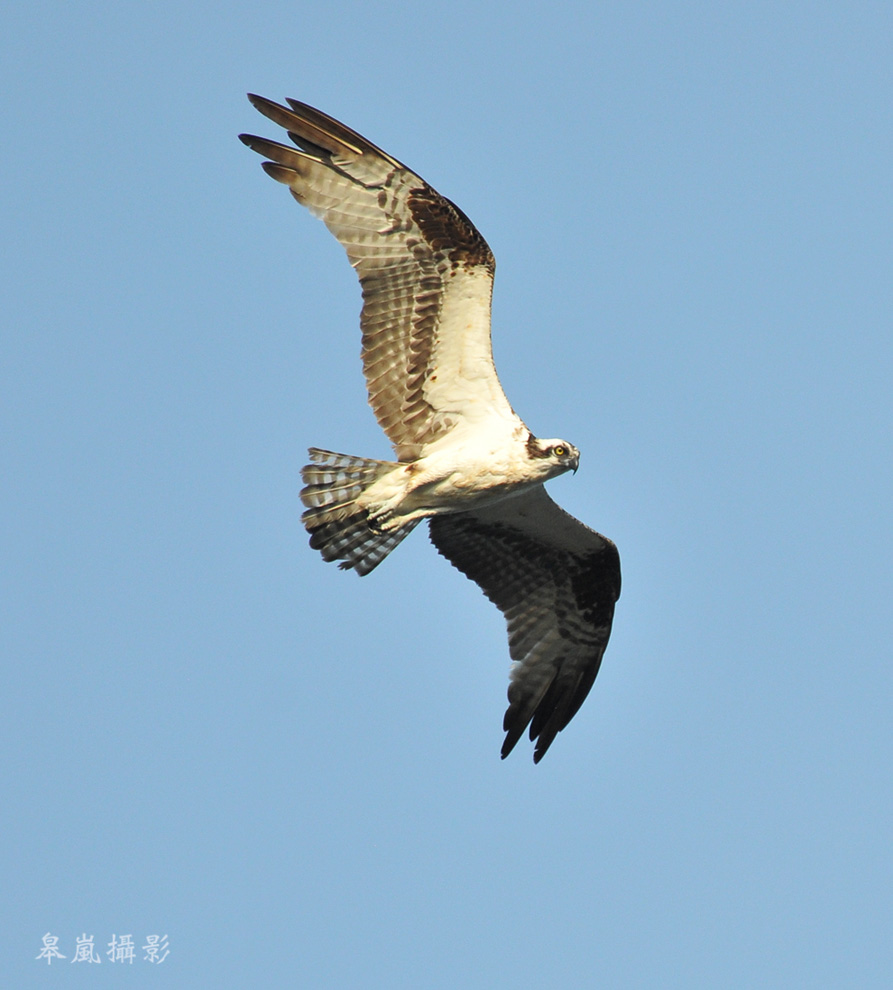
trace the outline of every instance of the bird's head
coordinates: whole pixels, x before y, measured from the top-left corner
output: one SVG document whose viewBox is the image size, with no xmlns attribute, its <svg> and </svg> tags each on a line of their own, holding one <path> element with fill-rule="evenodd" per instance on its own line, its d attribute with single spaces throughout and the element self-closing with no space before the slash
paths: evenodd
<svg viewBox="0 0 893 990">
<path fill-rule="evenodd" d="M 576 472 L 579 465 L 580 453 L 578 449 L 567 441 L 560 439 L 546 439 L 536 438 L 531 435 L 527 442 L 527 450 L 531 460 L 538 462 L 544 470 L 543 472 L 549 479 L 570 470 Z"/>
</svg>

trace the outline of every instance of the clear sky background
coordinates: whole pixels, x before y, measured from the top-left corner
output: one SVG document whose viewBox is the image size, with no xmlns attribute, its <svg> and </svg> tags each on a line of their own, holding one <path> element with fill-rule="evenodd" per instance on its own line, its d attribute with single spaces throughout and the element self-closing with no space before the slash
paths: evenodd
<svg viewBox="0 0 893 990">
<path fill-rule="evenodd" d="M 160 967 L 137 958 L 124 980 L 128 987 L 863 987 L 892 984 L 891 383 L 893 379 L 893 8 L 884 3 L 282 3 L 27 3 L 6 4 L 0 20 L 4 149 L 2 191 L 2 739 L 2 987 L 103 987 L 121 983 L 104 954 L 112 935 L 168 935 L 170 955 Z M 235 139 L 240 130 L 280 136 L 244 99 L 247 91 L 319 105 L 409 164 L 472 217 L 498 257 L 493 346 L 506 394 L 535 433 L 567 437 L 583 451 L 580 472 L 551 483 L 553 498 L 619 544 L 625 585 L 604 665 L 589 700 L 538 767 L 525 739 L 505 763 L 498 758 L 509 663 L 502 616 L 434 551 L 422 527 L 368 579 L 340 572 L 306 547 L 298 494 L 307 445 L 383 457 L 390 450 L 365 403 L 359 360 L 359 289 L 340 248 Z M 93 935 L 103 965 L 71 964 L 78 935 Z M 45 932 L 57 936 L 65 961 L 35 961 Z"/>
</svg>

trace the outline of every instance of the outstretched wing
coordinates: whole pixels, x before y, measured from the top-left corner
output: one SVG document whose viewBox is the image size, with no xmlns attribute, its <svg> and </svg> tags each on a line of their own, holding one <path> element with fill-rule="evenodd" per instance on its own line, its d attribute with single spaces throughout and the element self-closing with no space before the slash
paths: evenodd
<svg viewBox="0 0 893 990">
<path fill-rule="evenodd" d="M 620 594 L 620 564 L 616 545 L 563 511 L 539 486 L 525 493 L 474 511 L 436 516 L 430 519 L 430 536 L 437 549 L 478 585 L 505 615 L 513 666 L 508 693 L 509 704 L 504 721 L 505 738 L 501 756 L 505 758 L 530 724 L 530 740 L 537 740 L 533 761 L 539 762 L 557 735 L 572 719 L 588 695 L 598 671 L 610 634 L 615 604 Z"/>
<path fill-rule="evenodd" d="M 263 164 L 269 175 L 289 186 L 296 199 L 323 220 L 345 249 L 362 285 L 363 362 L 370 403 L 401 460 L 416 459 L 422 448 L 459 425 L 473 429 L 496 415 L 512 430 L 518 423 L 496 377 L 490 343 L 490 308 L 495 261 L 488 245 L 462 211 L 402 164 L 335 119 L 303 103 L 289 100 L 290 109 L 253 94 L 248 98 L 260 112 L 286 129 L 298 149 L 251 135 L 239 135 L 244 144 L 271 160 Z"/>
</svg>

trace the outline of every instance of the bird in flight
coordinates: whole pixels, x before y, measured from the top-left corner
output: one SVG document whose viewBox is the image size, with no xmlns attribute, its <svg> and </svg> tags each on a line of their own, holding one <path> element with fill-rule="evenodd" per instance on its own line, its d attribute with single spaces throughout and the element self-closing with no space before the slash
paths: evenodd
<svg viewBox="0 0 893 990">
<path fill-rule="evenodd" d="M 337 120 L 305 104 L 289 99 L 287 108 L 260 96 L 248 95 L 255 109 L 285 130 L 294 146 L 243 133 L 242 142 L 267 159 L 262 167 L 326 226 L 345 249 L 362 285 L 362 361 L 370 403 L 395 452 L 395 460 L 383 461 L 312 448 L 302 474 L 303 523 L 324 559 L 367 575 L 425 518 L 436 549 L 477 584 L 506 617 L 512 665 L 501 755 L 505 759 L 528 727 L 537 763 L 582 705 L 593 684 L 608 641 L 620 585 L 619 555 L 614 544 L 558 507 L 544 490 L 544 482 L 579 466 L 579 450 L 566 440 L 537 438 L 512 409 L 496 375 L 490 342 L 490 313 L 495 260 L 485 240 L 462 211 L 404 165 Z"/>
</svg>

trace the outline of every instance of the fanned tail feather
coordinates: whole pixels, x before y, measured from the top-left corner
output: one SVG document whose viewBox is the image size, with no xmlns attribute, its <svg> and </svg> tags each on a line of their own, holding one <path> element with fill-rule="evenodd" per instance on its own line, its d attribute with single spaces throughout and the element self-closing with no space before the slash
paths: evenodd
<svg viewBox="0 0 893 990">
<path fill-rule="evenodd" d="M 301 519 L 310 534 L 310 547 L 318 550 L 326 561 L 341 560 L 341 568 L 354 568 L 361 576 L 369 573 L 414 529 L 419 520 L 414 520 L 396 529 L 382 530 L 370 523 L 368 510 L 357 505 L 356 501 L 366 489 L 399 466 L 396 462 L 376 460 L 341 454 L 312 447 L 308 452 L 312 462 L 301 469 L 305 485 L 300 497 L 307 508 Z"/>
</svg>

